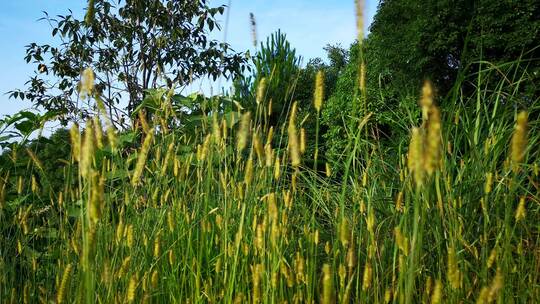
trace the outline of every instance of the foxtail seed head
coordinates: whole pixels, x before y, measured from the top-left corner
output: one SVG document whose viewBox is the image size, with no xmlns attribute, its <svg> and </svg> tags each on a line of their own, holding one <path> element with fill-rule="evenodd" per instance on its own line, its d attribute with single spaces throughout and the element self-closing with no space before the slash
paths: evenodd
<svg viewBox="0 0 540 304">
<path fill-rule="evenodd" d="M 132 178 L 132 186 L 134 186 L 138 185 L 141 176 L 145 167 L 148 154 L 151 145 L 153 141 L 154 134 L 154 130 L 152 129 L 147 133 L 140 151 L 138 156 L 136 165 Z"/>
<path fill-rule="evenodd" d="M 368 259 L 366 262 L 366 264 L 364 269 L 363 280 L 363 284 L 362 289 L 365 291 L 369 289 L 371 285 L 372 277 L 372 268 L 371 264 Z"/>
<path fill-rule="evenodd" d="M 527 144 L 527 126 L 528 122 L 527 116 L 527 112 L 523 111 L 518 114 L 514 133 L 512 138 L 511 147 L 511 153 L 512 167 L 515 173 L 519 170 L 519 164 L 524 160 L 525 152 Z"/>
<path fill-rule="evenodd" d="M 57 294 L 57 302 L 58 304 L 62 304 L 64 301 L 66 288 L 69 282 L 70 276 L 72 269 L 72 264 L 68 264 L 64 270 L 59 288 Z"/>
<path fill-rule="evenodd" d="M 492 172 L 488 172 L 487 174 L 486 172 L 486 178 L 484 190 L 485 194 L 489 194 L 492 190 L 493 177 L 493 173 Z"/>
<path fill-rule="evenodd" d="M 288 129 L 288 137 L 289 151 L 291 160 L 291 164 L 296 167 L 300 165 L 300 149 L 298 141 L 298 136 L 296 126 L 297 104 L 298 103 L 294 102 L 292 108 L 290 115 Z"/>
<path fill-rule="evenodd" d="M 250 112 L 247 112 L 242 115 L 238 132 L 237 137 L 237 153 L 240 154 L 246 148 L 247 144 L 249 130 L 250 120 L 251 122 L 250 116 L 251 116 Z"/>
<path fill-rule="evenodd" d="M 257 105 L 260 105 L 263 101 L 265 97 L 267 84 L 267 80 L 266 77 L 263 77 L 259 82 L 258 86 L 257 87 L 257 92 L 256 99 Z"/>
<path fill-rule="evenodd" d="M 81 175 L 85 178 L 90 178 L 90 173 L 92 169 L 94 153 L 95 148 L 94 144 L 95 144 L 93 125 L 92 121 L 88 119 L 86 128 L 84 134 L 84 141 L 82 147 L 81 154 L 80 169 Z"/>
<path fill-rule="evenodd" d="M 423 183 L 424 168 L 423 167 L 423 139 L 420 128 L 414 127 L 412 130 L 411 141 L 409 146 L 408 157 L 408 166 L 409 170 L 414 176 L 415 181 L 417 186 L 421 186 Z"/>
<path fill-rule="evenodd" d="M 322 268 L 323 275 L 322 282 L 323 286 L 322 295 L 322 304 L 329 304 L 334 303 L 334 295 L 333 278 L 332 269 L 330 264 L 324 264 Z"/>
<path fill-rule="evenodd" d="M 79 161 L 80 160 L 81 146 L 81 138 L 78 124 L 74 123 L 70 129 L 70 135 L 72 151 L 72 156 L 75 161 Z"/>
<path fill-rule="evenodd" d="M 447 277 L 451 287 L 454 289 L 459 289 L 461 286 L 461 273 L 458 267 L 458 264 L 455 250 L 452 246 L 448 250 L 448 254 Z"/>
<path fill-rule="evenodd" d="M 130 279 L 127 290 L 126 295 L 126 299 L 128 303 L 132 303 L 135 299 L 136 289 L 138 283 L 137 282 L 137 275 L 133 275 Z"/>
<path fill-rule="evenodd" d="M 316 75 L 315 89 L 314 94 L 314 106 L 318 113 L 320 113 L 323 104 L 324 94 L 324 72 L 321 70 L 319 70 Z"/>
<path fill-rule="evenodd" d="M 425 158 L 424 166 L 426 171 L 428 175 L 432 175 L 436 170 L 440 160 L 441 150 L 441 125 L 440 114 L 439 109 L 435 106 L 431 106 L 427 125 L 427 130 Z"/>
<path fill-rule="evenodd" d="M 304 128 L 301 128 L 300 131 L 300 153 L 303 154 L 305 153 L 306 149 L 306 133 Z"/>
<path fill-rule="evenodd" d="M 431 299 L 431 303 L 433 304 L 437 304 L 441 303 L 442 298 L 443 286 L 442 282 L 440 280 L 436 280 L 434 288 Z"/>
<path fill-rule="evenodd" d="M 424 83 L 422 90 L 422 96 L 420 100 L 420 105 L 422 109 L 423 119 L 425 122 L 428 118 L 429 110 L 433 104 L 434 94 L 434 92 L 432 84 L 430 81 L 426 80 Z"/>
<path fill-rule="evenodd" d="M 525 201 L 525 197 L 520 197 L 520 198 L 518 206 L 516 210 L 515 217 L 516 222 L 518 222 L 524 219 L 525 219 L 526 213 Z"/>
<path fill-rule="evenodd" d="M 84 99 L 91 96 L 93 92 L 95 79 L 93 70 L 90 68 L 86 68 L 82 73 L 79 87 L 79 91 L 82 98 Z"/>
<path fill-rule="evenodd" d="M 356 5 L 356 15 L 357 27 L 358 39 L 359 43 L 363 43 L 364 35 L 364 1 L 362 0 L 357 0 L 355 1 Z"/>
</svg>

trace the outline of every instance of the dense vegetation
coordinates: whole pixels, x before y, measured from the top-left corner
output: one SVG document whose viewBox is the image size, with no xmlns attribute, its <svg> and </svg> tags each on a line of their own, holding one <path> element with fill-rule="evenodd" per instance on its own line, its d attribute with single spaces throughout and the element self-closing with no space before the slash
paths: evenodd
<svg viewBox="0 0 540 304">
<path fill-rule="evenodd" d="M 7 302 L 166 303 L 359 303 L 532 303 L 540 297 L 540 155 L 538 73 L 538 3 L 524 0 L 507 11 L 509 4 L 489 1 L 437 1 L 420 5 L 412 0 L 382 0 L 369 36 L 346 48 L 326 46 L 328 60 L 312 59 L 304 66 L 282 32 L 273 33 L 246 62 L 241 55 L 211 50 L 213 60 L 231 59 L 230 65 L 198 65 L 197 50 L 185 62 L 187 70 L 178 70 L 173 79 L 139 85 L 133 92 L 126 77 L 128 100 L 126 128 L 116 120 L 117 103 L 99 76 L 118 71 L 97 61 L 68 65 L 70 86 L 62 99 L 35 99 L 47 112 L 41 115 L 26 111 L 0 119 L 0 143 L 5 150 L 0 157 L 0 298 Z M 234 92 L 224 96 L 180 95 L 174 90 L 191 64 L 199 67 L 198 76 L 234 73 Z M 123 28 L 104 0 L 91 1 L 85 21 L 63 21 L 78 30 L 55 31 L 78 47 L 78 31 L 91 38 L 97 30 L 104 41 L 125 41 L 125 33 L 101 32 L 95 25 L 100 18 L 110 18 L 114 31 Z M 126 1 L 124 14 L 143 14 L 148 21 L 145 26 L 169 22 L 159 15 L 165 9 L 178 12 L 187 5 L 212 31 L 215 11 L 203 1 L 192 7 L 185 1 L 153 1 L 146 7 L 142 1 Z M 47 138 L 29 139 L 45 122 L 59 117 L 72 124 Z M 190 26 L 194 16 L 187 14 L 186 27 L 195 30 L 194 43 L 206 32 Z M 85 108 L 69 110 L 80 96 L 85 96 Z M 81 42 L 81 54 L 95 50 L 102 42 L 87 47 Z M 187 59 L 170 53 L 172 63 Z M 147 53 L 136 60 L 147 60 L 158 53 Z M 52 74 L 62 81 L 67 77 L 58 70 Z M 158 64 L 146 72 L 157 73 Z"/>
</svg>

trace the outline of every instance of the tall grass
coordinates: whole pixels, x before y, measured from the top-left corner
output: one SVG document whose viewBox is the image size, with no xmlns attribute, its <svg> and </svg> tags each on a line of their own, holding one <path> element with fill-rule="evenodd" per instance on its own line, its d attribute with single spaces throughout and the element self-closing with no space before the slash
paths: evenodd
<svg viewBox="0 0 540 304">
<path fill-rule="evenodd" d="M 165 104 L 164 115 L 147 122 L 142 114 L 137 128 L 142 143 L 133 154 L 123 149 L 119 135 L 109 126 L 102 130 L 107 118 L 89 120 L 81 131 L 77 125 L 71 131 L 73 153 L 66 170 L 65 189 L 47 197 L 37 183 L 28 193 L 21 192 L 17 201 L 0 201 L 0 219 L 5 233 L 0 240 L 0 297 L 4 302 L 169 303 L 317 303 L 491 303 L 534 302 L 540 298 L 539 171 L 540 164 L 538 122 L 510 105 L 517 103 L 520 78 L 499 83 L 494 91 L 484 90 L 491 67 L 479 72 L 474 103 L 459 94 L 460 83 L 439 110 L 428 82 L 418 100 L 424 117 L 413 127 L 409 146 L 399 146 L 399 155 L 389 155 L 378 148 L 366 131 L 371 125 L 369 113 L 353 119 L 342 169 L 322 173 L 307 167 L 302 156 L 303 137 L 318 136 L 319 130 L 307 130 L 302 137 L 294 104 L 286 127 L 273 129 L 264 123 L 264 108 L 228 120 L 214 113 L 194 138 L 169 129 L 163 122 L 170 118 Z M 34 156 L 27 176 L 44 174 Z M 0 172 L 0 190 L 7 189 L 10 172 Z M 537 101 L 527 111 L 539 113 Z M 184 149 L 195 141 L 197 150 Z M 317 99 L 317 111 L 325 105 Z M 403 117 L 403 121 L 415 121 L 414 117 Z M 258 104 L 263 108 L 270 96 Z"/>
</svg>

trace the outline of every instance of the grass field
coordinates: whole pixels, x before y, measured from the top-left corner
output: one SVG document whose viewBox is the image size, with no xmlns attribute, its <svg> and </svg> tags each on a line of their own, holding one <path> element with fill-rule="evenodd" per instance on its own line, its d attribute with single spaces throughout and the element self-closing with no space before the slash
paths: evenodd
<svg viewBox="0 0 540 304">
<path fill-rule="evenodd" d="M 443 108 L 435 105 L 432 86 L 427 82 L 418 97 L 422 118 L 418 123 L 410 113 L 401 114 L 403 124 L 411 127 L 410 144 L 382 150 L 373 134 L 374 125 L 370 113 L 348 118 L 353 122 L 348 130 L 347 147 L 343 154 L 314 170 L 311 159 L 306 159 L 306 138 L 317 138 L 319 130 L 302 130 L 295 104 L 289 110 L 284 128 L 267 126 L 262 105 L 255 111 L 225 117 L 210 114 L 193 137 L 169 129 L 165 122 L 173 114 L 166 99 L 160 112 L 149 121 L 141 114 L 135 129 L 139 141 L 132 151 L 123 145 L 126 135 L 111 128 L 106 113 L 71 129 L 71 157 L 65 161 L 63 190 L 53 193 L 44 191 L 47 177 L 40 160 L 29 150 L 32 161 L 26 166 L 27 178 L 18 178 L 18 199 L 7 201 L 0 192 L 0 224 L 4 232 L 0 239 L 0 300 L 9 303 L 336 303 L 533 303 L 540 299 L 540 165 L 538 120 L 527 114 L 539 112 L 538 103 L 524 112 L 508 105 L 517 94 L 518 81 L 501 82 L 494 91 L 485 90 L 480 75 L 469 100 L 456 93 L 442 100 Z M 0 172 L 0 190 L 7 190 L 10 172 Z M 323 99 L 315 99 L 318 112 L 324 105 Z"/>
</svg>

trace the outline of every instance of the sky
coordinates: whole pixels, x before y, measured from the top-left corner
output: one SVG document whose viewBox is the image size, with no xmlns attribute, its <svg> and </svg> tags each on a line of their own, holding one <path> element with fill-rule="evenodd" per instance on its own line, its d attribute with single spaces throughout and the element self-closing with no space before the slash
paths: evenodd
<svg viewBox="0 0 540 304">
<path fill-rule="evenodd" d="M 279 29 L 287 35 L 287 39 L 296 50 L 296 53 L 304 58 L 304 62 L 311 58 L 320 57 L 326 59 L 323 47 L 328 44 L 339 44 L 346 48 L 353 42 L 356 36 L 354 0 L 210 0 L 210 5 L 215 6 L 230 3 L 228 23 L 226 23 L 226 13 L 220 17 L 222 27 L 225 31 L 211 34 L 214 39 L 228 42 L 235 51 L 244 52 L 248 50 L 253 54 L 255 50 L 253 46 L 249 17 L 250 12 L 255 15 L 257 26 L 257 36 L 259 41 L 265 41 L 267 36 Z M 33 75 L 34 66 L 24 61 L 25 46 L 32 42 L 40 44 L 55 43 L 51 36 L 51 29 L 47 22 L 37 20 L 44 16 L 43 11 L 47 12 L 52 16 L 59 14 L 66 14 L 70 8 L 76 16 L 83 17 L 87 0 L 0 0 L 0 117 L 13 114 L 23 109 L 32 108 L 32 103 L 9 99 L 5 93 L 16 88 L 24 89 L 26 81 Z M 185 90 L 193 92 L 200 91 L 207 94 L 220 91 L 218 87 L 228 85 L 222 82 L 212 83 L 207 80 L 200 80 Z M 376 11 L 378 0 L 366 0 L 366 31 Z"/>
</svg>

